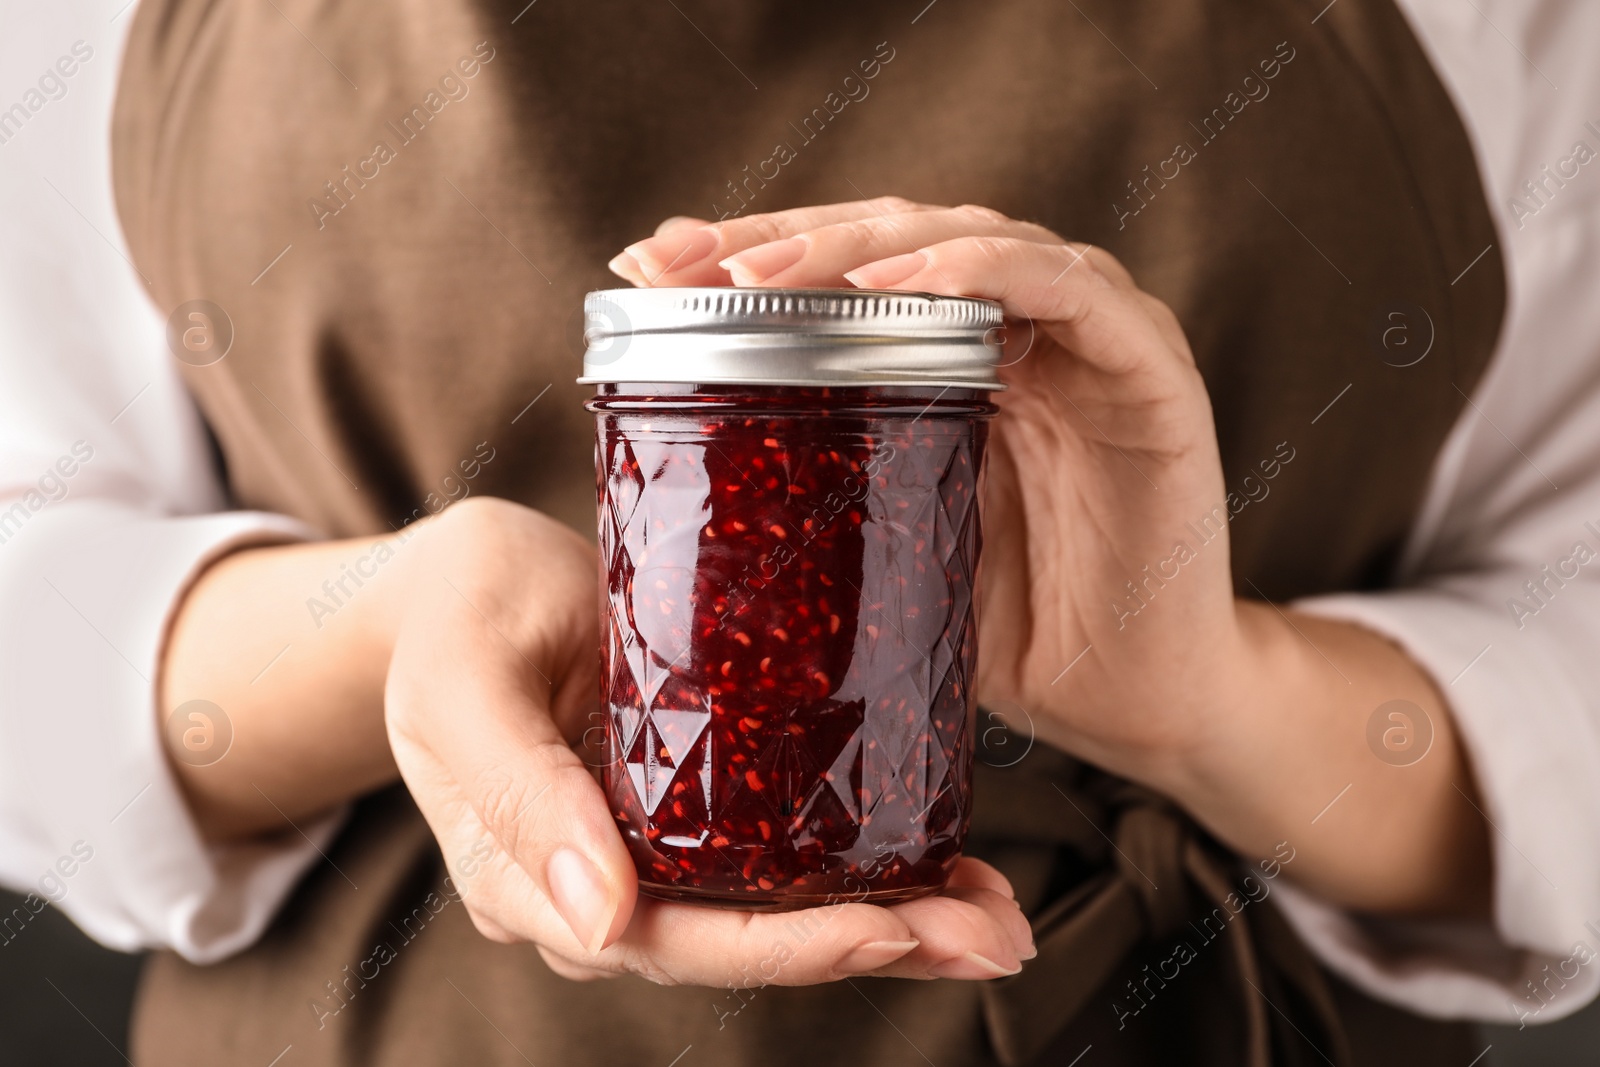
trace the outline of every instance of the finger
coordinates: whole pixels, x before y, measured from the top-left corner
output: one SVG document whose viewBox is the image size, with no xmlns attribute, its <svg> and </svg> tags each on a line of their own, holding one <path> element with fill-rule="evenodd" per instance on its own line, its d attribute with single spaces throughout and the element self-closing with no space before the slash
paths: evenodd
<svg viewBox="0 0 1600 1067">
<path fill-rule="evenodd" d="M 1190 354 L 1192 363 L 1192 351 L 1189 346 L 1181 323 L 1177 316 L 1167 304 L 1156 297 L 1140 290 L 1139 298 L 1164 338 L 1174 350 Z"/>
<path fill-rule="evenodd" d="M 564 898 L 552 890 L 552 877 L 535 879 L 536 871 L 526 870 L 488 828 L 446 765 L 402 737 L 394 736 L 396 755 L 406 782 L 420 810 L 441 846 L 452 881 L 474 924 L 483 936 L 500 943 L 532 942 L 558 950 L 574 960 L 589 960 L 598 946 L 586 931 L 602 927 L 600 920 L 589 918 L 582 903 L 573 909 L 570 890 Z M 614 941 L 634 907 L 632 894 L 628 894 L 606 933 Z M 529 811 L 550 797 L 546 790 L 527 805 Z M 594 901 L 604 901 L 604 889 L 587 890 Z"/>
<path fill-rule="evenodd" d="M 938 977 L 971 980 L 991 979 L 1017 973 L 1023 959 L 1010 928 L 1019 912 L 1013 900 L 991 890 L 958 887 L 936 896 L 925 897 L 890 907 L 919 943 L 917 948 L 875 973 L 887 976 L 910 978 Z"/>
<path fill-rule="evenodd" d="M 572 981 L 585 982 L 617 977 L 624 972 L 598 968 L 574 962 L 543 946 L 538 946 L 539 953 L 549 967 L 560 976 Z"/>
<path fill-rule="evenodd" d="M 627 252 L 622 252 L 613 258 L 607 265 L 610 271 L 636 287 L 644 287 L 649 284 L 642 267 L 634 257 Z"/>
<path fill-rule="evenodd" d="M 477 931 L 486 938 L 504 945 L 538 939 L 544 929 L 561 936 L 564 922 L 526 872 L 512 861 L 480 819 L 448 769 L 429 749 L 410 740 L 391 726 L 391 742 L 405 783 L 439 845 L 452 883 Z M 567 931 L 567 939 L 576 945 L 576 936 Z"/>
<path fill-rule="evenodd" d="M 512 944 L 521 940 L 480 909 L 470 905 L 467 909 L 469 917 L 480 934 L 487 939 L 502 944 Z M 459 879 L 456 887 L 460 889 Z M 462 901 L 466 901 L 465 894 Z"/>
<path fill-rule="evenodd" d="M 987 862 L 963 855 L 958 861 L 947 882 L 947 887 L 959 887 L 988 889 L 1014 900 L 1015 892 L 1009 880 L 1005 875 Z"/>
<path fill-rule="evenodd" d="M 846 278 L 857 286 L 987 298 L 1001 302 L 1010 317 L 1033 319 L 1074 354 L 1100 370 L 1114 374 L 1189 360 L 1187 345 L 1175 352 L 1137 291 L 1123 281 L 1127 272 L 1108 255 L 1078 244 L 1049 245 L 1003 237 L 961 237 L 848 271 Z"/>
<path fill-rule="evenodd" d="M 424 647 L 406 647 L 412 636 L 404 633 L 394 658 L 414 663 L 408 688 L 389 703 L 390 740 L 423 813 L 442 842 L 474 842 L 474 833 L 491 839 L 491 873 L 479 879 L 479 905 L 498 924 L 521 938 L 595 952 L 616 938 L 627 923 L 637 892 L 636 872 L 600 788 L 550 717 L 548 685 L 477 608 L 458 593 L 438 600 L 438 625 L 428 628 Z"/>
<path fill-rule="evenodd" d="M 635 257 L 626 251 L 613 258 L 607 266 L 611 271 L 637 287 L 642 287 L 649 284 L 643 268 Z M 656 237 L 710 225 L 709 220 L 688 216 L 671 216 L 661 222 L 654 231 Z"/>
<path fill-rule="evenodd" d="M 837 287 L 845 284 L 845 273 L 861 265 L 962 236 L 989 235 L 1059 245 L 1062 239 L 1044 227 L 1011 219 L 990 209 L 969 205 L 955 208 L 870 216 L 829 225 L 749 248 L 719 261 L 729 272 L 735 286 Z"/>
<path fill-rule="evenodd" d="M 1036 954 L 1031 926 L 1015 898 L 1015 892 L 1009 880 L 999 871 L 987 863 L 970 857 L 962 857 L 943 890 L 948 895 L 960 895 L 961 890 L 983 890 L 997 894 L 1010 902 L 1012 906 L 1009 911 L 1002 909 L 1001 918 L 1020 960 L 1032 959 Z"/>
<path fill-rule="evenodd" d="M 1037 956 L 1031 926 L 1014 899 L 1008 895 L 990 889 L 961 886 L 947 886 L 943 892 L 946 896 L 988 909 L 991 918 L 999 923 L 1007 936 L 1014 955 L 1020 962 Z M 1007 906 L 1000 906 L 999 901 L 1003 901 Z"/>
<path fill-rule="evenodd" d="M 660 235 L 673 232 L 682 229 L 710 225 L 710 220 L 689 216 L 680 215 L 667 217 L 656 227 L 655 234 Z"/>
<path fill-rule="evenodd" d="M 809 985 L 877 971 L 919 947 L 904 922 L 888 909 L 855 902 L 784 913 L 750 913 L 726 909 L 643 900 L 623 938 L 587 964 L 625 970 L 659 983 L 729 987 L 766 984 Z"/>
<path fill-rule="evenodd" d="M 840 222 L 885 215 L 899 215 L 931 209 L 927 206 L 893 196 L 871 200 L 805 207 L 723 221 L 698 228 L 684 228 L 630 245 L 624 252 L 637 264 L 646 283 L 655 286 L 706 286 L 731 284 L 730 274 L 718 264 L 720 260 L 748 248 Z"/>
</svg>

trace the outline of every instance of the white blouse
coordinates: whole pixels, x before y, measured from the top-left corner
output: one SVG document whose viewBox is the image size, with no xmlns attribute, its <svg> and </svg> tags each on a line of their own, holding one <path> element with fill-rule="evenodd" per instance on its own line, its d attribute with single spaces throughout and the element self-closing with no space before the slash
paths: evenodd
<svg viewBox="0 0 1600 1067">
<path fill-rule="evenodd" d="M 166 349 L 163 323 L 141 288 L 117 223 L 111 192 L 108 131 L 120 55 L 132 14 L 127 0 L 53 4 L 0 3 L 0 550 L 0 883 L 54 902 L 94 938 L 119 949 L 164 945 L 199 963 L 217 960 L 250 946 L 344 820 L 340 811 L 273 842 L 218 848 L 202 843 L 165 759 L 152 685 L 172 605 L 211 558 L 252 536 L 317 536 L 287 516 L 227 511 L 204 427 Z M 1496 904 L 1493 927 L 1356 918 L 1281 880 L 1274 888 L 1289 917 L 1322 960 L 1368 992 L 1429 1015 L 1546 1022 L 1578 1010 L 1600 990 L 1600 596 L 1600 102 L 1600 5 L 1591 0 L 1400 0 L 1461 110 L 1489 190 L 1511 281 L 1508 316 L 1495 359 L 1441 453 L 1395 590 L 1304 600 L 1299 608 L 1359 622 L 1396 640 L 1439 682 L 1459 724 L 1493 829 Z M 0 915 L 0 945 L 28 934 L 26 918 Z M 1307 837 L 1323 812 L 1307 812 Z"/>
</svg>

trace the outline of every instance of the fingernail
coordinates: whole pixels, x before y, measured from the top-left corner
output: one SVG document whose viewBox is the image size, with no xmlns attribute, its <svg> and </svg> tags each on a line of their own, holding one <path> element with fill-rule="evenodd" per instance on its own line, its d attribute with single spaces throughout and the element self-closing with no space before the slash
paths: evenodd
<svg viewBox="0 0 1600 1067">
<path fill-rule="evenodd" d="M 839 962 L 837 969 L 844 974 L 859 974 L 873 971 L 903 957 L 918 946 L 920 942 L 916 940 L 901 941 L 882 940 L 862 943 Z"/>
<path fill-rule="evenodd" d="M 714 250 L 719 240 L 716 232 L 705 227 L 692 230 L 680 231 L 650 238 L 630 246 L 625 250 L 638 261 L 651 284 L 655 284 L 664 273 L 684 269 L 702 260 Z"/>
<path fill-rule="evenodd" d="M 719 265 L 730 271 L 737 285 L 754 285 L 766 280 L 793 266 L 803 258 L 808 248 L 807 242 L 798 236 L 758 246 L 722 260 Z"/>
<path fill-rule="evenodd" d="M 977 953 L 969 951 L 961 956 L 947 960 L 933 966 L 929 972 L 933 977 L 963 980 L 990 980 L 1013 975 L 1021 971 L 1020 965 L 1011 969 L 1006 968 L 992 960 Z"/>
<path fill-rule="evenodd" d="M 860 288 L 885 288 L 899 283 L 915 275 L 928 266 L 927 258 L 920 252 L 913 252 L 875 262 L 845 273 L 844 277 Z"/>
<path fill-rule="evenodd" d="M 1031 924 L 1019 906 L 1018 910 L 1007 923 L 1008 928 L 1020 959 L 1028 960 L 1036 957 L 1038 953 L 1034 940 Z"/>
<path fill-rule="evenodd" d="M 624 251 L 615 257 L 607 264 L 609 270 L 623 279 L 635 284 L 643 284 L 644 276 L 636 259 Z"/>
<path fill-rule="evenodd" d="M 560 849 L 552 856 L 547 865 L 546 873 L 552 903 L 582 945 L 593 955 L 601 951 L 618 907 L 595 865 L 580 853 L 571 849 Z"/>
</svg>

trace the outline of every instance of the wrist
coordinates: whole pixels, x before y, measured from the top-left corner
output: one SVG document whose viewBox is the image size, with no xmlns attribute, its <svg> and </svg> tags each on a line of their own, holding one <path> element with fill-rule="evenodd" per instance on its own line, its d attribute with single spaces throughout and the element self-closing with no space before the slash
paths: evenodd
<svg viewBox="0 0 1600 1067">
<path fill-rule="evenodd" d="M 1285 715 L 1296 707 L 1294 695 L 1307 670 L 1306 655 L 1313 654 L 1287 620 L 1270 604 L 1235 598 L 1231 625 L 1213 649 L 1203 685 L 1191 705 L 1200 723 L 1161 760 L 1154 763 L 1156 774 L 1148 783 L 1206 822 L 1233 821 L 1249 809 L 1257 808 L 1254 795 L 1270 776 L 1264 772 L 1293 740 Z M 1267 814 L 1257 811 L 1251 821 Z"/>
<path fill-rule="evenodd" d="M 205 836 L 218 840 L 247 837 L 317 813 L 389 781 L 395 773 L 383 726 L 383 687 L 405 601 L 410 597 L 413 548 L 404 534 L 385 537 L 246 548 L 215 561 L 189 589 L 174 618 L 163 653 L 158 689 L 167 754 Z M 169 718 L 186 703 L 199 700 L 211 705 L 217 737 L 226 739 L 215 754 L 193 748 L 195 732 L 170 726 Z"/>
</svg>

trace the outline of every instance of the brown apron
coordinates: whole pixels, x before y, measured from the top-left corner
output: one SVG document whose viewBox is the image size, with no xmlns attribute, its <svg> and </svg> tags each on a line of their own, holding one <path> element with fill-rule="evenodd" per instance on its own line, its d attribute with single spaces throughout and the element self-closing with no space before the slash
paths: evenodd
<svg viewBox="0 0 1600 1067">
<path fill-rule="evenodd" d="M 113 135 L 118 201 L 132 248 L 163 309 L 204 298 L 230 315 L 235 337 L 226 359 L 184 371 L 216 436 L 236 503 L 296 515 L 339 537 L 386 531 L 467 492 L 515 498 L 592 532 L 592 427 L 580 404 L 576 310 L 585 289 L 614 284 L 602 264 L 668 214 L 724 215 L 893 193 L 934 203 L 980 203 L 1108 247 L 1183 320 L 1213 397 L 1230 498 L 1234 571 L 1241 594 L 1278 598 L 1383 585 L 1420 503 L 1434 458 L 1491 354 L 1504 305 L 1502 264 L 1468 140 L 1446 94 L 1390 0 L 1306 4 L 1284 0 L 1010 0 L 776 5 L 727 0 L 626 4 L 610 0 L 399 0 L 382 6 L 310 1 L 143 0 L 129 47 Z M 979 769 L 971 850 L 1007 872 L 1035 926 L 1040 953 L 1017 977 L 989 984 L 863 980 L 811 988 L 664 989 L 633 979 L 578 985 L 553 976 L 531 948 L 486 942 L 448 893 L 437 845 L 401 788 L 362 801 L 330 859 L 310 872 L 259 946 L 210 969 L 158 955 L 146 973 L 135 1024 L 135 1059 L 156 1064 L 384 1065 L 562 1063 L 802 1064 L 822 1059 L 891 1064 L 1383 1063 L 1472 1058 L 1463 1027 L 1422 1022 L 1358 994 L 1314 963 L 1269 899 L 1239 903 L 1262 879 L 1160 800 L 1040 745 L 1020 761 L 992 746 Z"/>
</svg>

